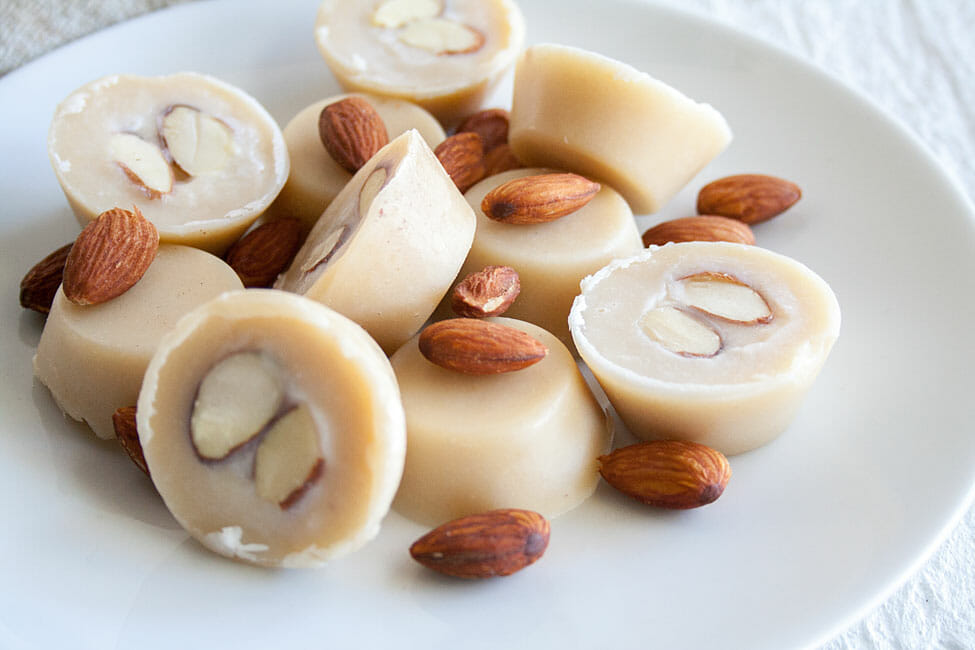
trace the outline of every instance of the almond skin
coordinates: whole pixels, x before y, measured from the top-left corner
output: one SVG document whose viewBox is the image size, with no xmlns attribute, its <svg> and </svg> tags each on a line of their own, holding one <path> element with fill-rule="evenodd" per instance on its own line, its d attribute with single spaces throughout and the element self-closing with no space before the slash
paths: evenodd
<svg viewBox="0 0 975 650">
<path fill-rule="evenodd" d="M 491 176 L 497 174 L 514 169 L 519 169 L 524 167 L 520 160 L 516 157 L 508 144 L 504 143 L 492 149 L 486 153 L 484 157 L 485 177 Z"/>
<path fill-rule="evenodd" d="M 422 565 L 444 574 L 460 578 L 477 579 L 510 575 L 533 563 L 542 556 L 549 542 L 550 528 L 548 521 L 541 515 L 532 511 L 516 509 L 498 509 L 453 520 L 442 525 L 415 541 L 410 548 L 410 555 Z"/>
<path fill-rule="evenodd" d="M 457 129 L 457 133 L 466 132 L 475 132 L 481 137 L 484 153 L 490 152 L 500 145 L 507 143 L 509 126 L 509 112 L 500 108 L 492 108 L 483 110 L 471 115 L 463 121 Z"/>
<path fill-rule="evenodd" d="M 112 420 L 116 436 L 122 448 L 134 463 L 149 477 L 149 471 L 137 431 L 136 424 L 136 407 L 120 407 L 113 413 Z"/>
<path fill-rule="evenodd" d="M 672 509 L 689 509 L 709 504 L 716 500 L 723 492 L 731 475 L 731 469 L 725 456 L 712 448 L 694 442 L 674 440 L 659 440 L 640 443 L 621 448 L 598 458 L 601 476 L 617 490 L 649 505 Z"/>
<path fill-rule="evenodd" d="M 484 155 L 484 150 L 480 136 L 476 133 L 470 132 L 453 134 L 438 145 L 434 151 L 436 156 L 461 193 L 465 192 L 485 176 Z"/>
<path fill-rule="evenodd" d="M 511 224 L 533 224 L 549 222 L 575 212 L 585 206 L 600 191 L 600 185 L 576 174 L 568 173 L 551 173 L 516 178 L 493 189 L 482 199 L 481 208 L 487 217 L 500 222 Z"/>
<path fill-rule="evenodd" d="M 334 161 L 350 173 L 353 174 L 380 149 L 388 143 L 388 135 L 384 122 L 371 104 L 361 97 L 353 96 L 335 102 L 324 107 L 319 117 L 319 135 L 324 146 Z"/>
<path fill-rule="evenodd" d="M 722 241 L 755 245 L 755 237 L 749 225 L 741 221 L 726 217 L 711 215 L 703 215 L 680 218 L 660 223 L 644 232 L 642 238 L 644 246 L 661 245 L 671 242 L 704 241 Z"/>
<path fill-rule="evenodd" d="M 45 315 L 49 313 L 54 298 L 61 284 L 65 264 L 73 243 L 70 243 L 52 252 L 32 267 L 21 281 L 19 298 L 21 306 Z"/>
<path fill-rule="evenodd" d="M 226 255 L 226 261 L 237 273 L 245 288 L 266 288 L 271 286 L 279 274 L 287 268 L 301 246 L 303 226 L 300 220 L 292 218 L 284 218 L 265 223 L 248 233 L 232 246 Z"/>
<path fill-rule="evenodd" d="M 159 235 L 154 225 L 145 218 L 136 206 L 132 211 L 115 208 L 104 212 L 86 226 L 79 235 L 66 259 L 63 276 L 63 291 L 67 299 L 78 305 L 92 305 L 105 302 L 122 294 L 138 282 L 155 258 L 159 243 Z"/>
<path fill-rule="evenodd" d="M 541 361 L 547 354 L 547 347 L 528 334 L 509 326 L 482 320 L 466 318 L 457 318 L 436 322 L 426 327 L 421 334 L 418 342 L 420 351 L 426 359 L 443 368 L 467 374 L 480 375 L 498 374 L 522 369 Z"/>
<path fill-rule="evenodd" d="M 801 198 L 801 189 L 792 182 L 772 176 L 753 174 L 744 174 L 722 178 L 708 184 L 701 189 L 698 196 L 697 207 L 698 214 L 723 216 L 739 220 L 750 225 L 768 220 L 787 210 Z"/>
<path fill-rule="evenodd" d="M 508 266 L 489 266 L 478 272 L 470 274 L 454 287 L 451 297 L 451 307 L 458 316 L 473 318 L 480 318 L 500 315 L 508 309 L 520 293 L 520 279 L 516 270 Z"/>
</svg>

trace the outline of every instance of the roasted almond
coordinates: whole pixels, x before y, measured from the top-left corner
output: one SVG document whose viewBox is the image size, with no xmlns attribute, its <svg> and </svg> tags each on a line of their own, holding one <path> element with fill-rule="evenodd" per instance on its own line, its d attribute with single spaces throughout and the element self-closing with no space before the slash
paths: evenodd
<svg viewBox="0 0 975 650">
<path fill-rule="evenodd" d="M 510 575 L 533 563 L 541 557 L 548 545 L 550 534 L 550 525 L 543 516 L 533 511 L 516 509 L 498 509 L 453 520 L 434 529 L 414 542 L 410 548 L 410 555 L 422 565 L 444 574 L 460 578 L 475 579 Z"/>
<path fill-rule="evenodd" d="M 621 492 L 650 505 L 673 509 L 689 509 L 712 503 L 722 494 L 731 475 L 731 469 L 725 456 L 712 448 L 695 442 L 672 440 L 659 440 L 640 443 L 621 448 L 599 458 L 599 472 L 608 483 Z"/>
<path fill-rule="evenodd" d="M 516 270 L 508 266 L 488 266 L 478 272 L 471 273 L 455 286 L 451 295 L 451 307 L 456 314 L 463 317 L 478 318 L 500 315 L 508 309 L 520 293 L 520 279 Z"/>
<path fill-rule="evenodd" d="M 723 241 L 753 245 L 755 241 L 754 235 L 749 225 L 739 220 L 726 217 L 711 215 L 703 215 L 675 219 L 658 224 L 645 231 L 642 237 L 644 246 L 661 245 L 671 242 L 704 241 Z"/>
<path fill-rule="evenodd" d="M 265 288 L 271 286 L 279 274 L 285 270 L 291 262 L 302 244 L 302 221 L 292 218 L 283 218 L 265 223 L 248 233 L 232 246 L 226 255 L 226 261 L 237 273 L 246 288 Z"/>
<path fill-rule="evenodd" d="M 116 436 L 122 448 L 134 463 L 149 477 L 149 471 L 137 431 L 136 424 L 136 407 L 121 407 L 113 413 L 112 420 Z"/>
<path fill-rule="evenodd" d="M 138 207 L 133 206 L 133 211 L 116 208 L 104 212 L 86 226 L 78 236 L 66 259 L 63 276 L 63 291 L 67 299 L 78 305 L 91 305 L 105 302 L 122 294 L 138 282 L 149 267 L 155 257 L 159 242 L 159 236 L 155 226 L 144 217 Z"/>
<path fill-rule="evenodd" d="M 506 182 L 487 193 L 481 202 L 481 208 L 487 217 L 500 222 L 511 224 L 534 224 L 552 221 L 577 211 L 590 202 L 600 189 L 599 184 L 579 175 L 571 173 L 549 173 L 522 177 Z"/>
<path fill-rule="evenodd" d="M 438 145 L 434 152 L 447 173 L 454 182 L 460 192 L 465 192 L 485 176 L 484 157 L 484 151 L 480 137 L 477 133 L 465 132 L 455 134 L 447 138 Z"/>
<path fill-rule="evenodd" d="M 334 161 L 347 171 L 353 174 L 389 141 L 385 124 L 373 106 L 366 100 L 357 96 L 351 96 L 325 106 L 319 116 L 319 135 L 325 148 Z"/>
<path fill-rule="evenodd" d="M 508 143 L 509 115 L 508 111 L 498 108 L 493 108 L 480 111 L 466 118 L 457 129 L 457 132 L 474 132 L 480 136 L 485 153 L 490 152 L 500 145 Z"/>
<path fill-rule="evenodd" d="M 485 177 L 491 176 L 497 174 L 514 169 L 520 169 L 524 166 L 518 158 L 516 157 L 508 144 L 504 143 L 495 147 L 486 153 L 484 157 Z"/>
<path fill-rule="evenodd" d="M 547 354 L 547 347 L 530 335 L 509 326 L 487 321 L 467 318 L 456 318 L 437 322 L 426 327 L 418 338 L 419 349 L 423 356 L 438 366 L 461 373 L 478 375 L 503 373 L 522 369 L 541 361 Z"/>
<path fill-rule="evenodd" d="M 21 281 L 19 299 L 22 307 L 36 311 L 43 314 L 48 314 L 58 289 L 61 284 L 66 260 L 73 244 L 67 244 L 49 254 L 31 268 Z"/>
<path fill-rule="evenodd" d="M 737 219 L 747 224 L 753 224 L 763 222 L 785 211 L 801 198 L 801 189 L 792 182 L 772 176 L 753 174 L 744 174 L 725 177 L 705 185 L 699 192 L 697 203 L 697 212 L 702 215 L 717 215 Z"/>
</svg>

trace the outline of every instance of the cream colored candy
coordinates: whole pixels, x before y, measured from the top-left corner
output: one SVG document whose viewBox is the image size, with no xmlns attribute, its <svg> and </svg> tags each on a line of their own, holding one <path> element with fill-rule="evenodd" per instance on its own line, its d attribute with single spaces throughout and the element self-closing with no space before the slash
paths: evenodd
<svg viewBox="0 0 975 650">
<path fill-rule="evenodd" d="M 571 349 L 572 345 L 567 320 L 572 301 L 578 293 L 580 281 L 615 258 L 629 256 L 642 249 L 643 245 L 631 211 L 620 195 L 609 186 L 603 185 L 597 195 L 585 206 L 576 212 L 547 223 L 524 225 L 500 223 L 485 216 L 480 206 L 485 194 L 509 180 L 548 172 L 542 169 L 519 169 L 496 175 L 482 181 L 470 189 L 464 196 L 477 214 L 477 231 L 469 254 L 460 273 L 461 277 L 490 265 L 505 265 L 513 267 L 519 274 L 522 292 L 504 315 L 534 323 L 556 335 Z"/>
<path fill-rule="evenodd" d="M 545 359 L 524 369 L 495 375 L 469 375 L 442 368 L 422 357 L 416 336 L 393 355 L 391 361 L 400 385 L 407 420 L 408 446 L 406 467 L 394 506 L 400 513 L 427 525 L 436 525 L 457 517 L 496 508 L 509 507 L 532 509 L 552 518 L 581 504 L 595 489 L 598 479 L 596 457 L 608 451 L 612 439 L 611 421 L 594 399 L 571 354 L 554 336 L 532 324 L 502 317 L 487 319 L 525 331 L 549 347 Z"/>
<path fill-rule="evenodd" d="M 115 437 L 112 415 L 116 409 L 135 405 L 146 368 L 162 336 L 173 327 L 179 318 L 197 306 L 223 292 L 244 289 L 235 272 L 220 259 L 197 249 L 175 245 L 161 245 L 147 272 L 134 286 L 120 296 L 99 305 L 79 306 L 69 302 L 59 288 L 45 324 L 34 360 L 34 372 L 40 382 L 48 387 L 60 408 L 73 419 L 85 421 L 100 438 Z"/>
<path fill-rule="evenodd" d="M 475 220 L 473 212 L 417 130 L 410 130 L 390 142 L 359 170 L 322 215 L 288 270 L 278 278 L 275 288 L 302 294 L 325 304 L 362 325 L 389 354 L 394 351 L 423 325 L 453 281 L 473 241 Z"/>
<path fill-rule="evenodd" d="M 585 280 L 569 319 L 576 346 L 628 428 L 640 438 L 679 438 L 706 444 L 726 454 L 739 454 L 769 442 L 788 427 L 839 334 L 840 310 L 833 292 L 821 278 L 797 261 L 755 246 L 722 242 L 688 242 L 655 247 L 628 259 L 617 260 Z"/>
<path fill-rule="evenodd" d="M 397 386 L 387 358 L 371 338 L 356 324 L 316 302 L 279 291 L 256 289 L 220 296 L 190 313 L 164 339 L 149 365 L 137 408 L 137 427 L 153 482 L 175 518 L 194 537 L 215 553 L 263 566 L 313 567 L 360 547 L 377 534 L 400 480 L 405 450 L 405 424 Z"/>
<path fill-rule="evenodd" d="M 343 88 L 411 100 L 424 107 L 446 125 L 452 125 L 479 109 L 486 97 L 510 68 L 523 45 L 525 31 L 522 13 L 512 0 L 325 0 L 320 6 L 315 25 L 315 36 L 319 51 Z"/>
<path fill-rule="evenodd" d="M 516 66 L 508 143 L 517 157 L 527 165 L 548 166 L 570 170 L 611 185 L 623 195 L 636 213 L 655 213 L 731 142 L 731 133 L 723 117 L 713 107 L 695 102 L 675 89 L 623 63 L 595 53 L 564 45 L 542 44 L 528 48 Z"/>
<path fill-rule="evenodd" d="M 289 172 L 288 154 L 280 129 L 264 108 L 246 92 L 214 78 L 196 72 L 154 77 L 115 75 L 96 80 L 73 92 L 58 106 L 48 134 L 48 150 L 57 179 L 82 226 L 102 212 L 118 205 L 137 205 L 159 231 L 161 241 L 191 245 L 220 254 L 236 240 L 270 204 L 284 184 Z"/>
<path fill-rule="evenodd" d="M 333 160 L 323 145 L 319 133 L 319 117 L 324 107 L 350 95 L 340 95 L 316 102 L 300 111 L 285 127 L 283 131 L 291 162 L 291 172 L 284 187 L 269 211 L 275 217 L 293 217 L 303 220 L 307 231 L 311 229 L 321 214 L 350 179 L 352 175 Z M 443 129 L 433 116 L 415 104 L 403 100 L 358 94 L 374 107 L 384 123 L 390 141 L 411 128 L 416 128 L 432 150 L 446 137 Z"/>
</svg>

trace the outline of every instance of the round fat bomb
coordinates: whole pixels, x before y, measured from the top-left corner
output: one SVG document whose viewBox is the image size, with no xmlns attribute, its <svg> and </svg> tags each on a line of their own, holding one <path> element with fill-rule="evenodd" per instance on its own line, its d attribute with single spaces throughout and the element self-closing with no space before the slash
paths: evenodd
<svg viewBox="0 0 975 650">
<path fill-rule="evenodd" d="M 427 525 L 437 525 L 451 519 L 496 508 L 521 508 L 535 510 L 550 519 L 575 507 L 589 497 L 598 483 L 597 457 L 610 449 L 613 422 L 597 403 L 567 348 L 549 332 L 529 323 L 502 317 L 486 319 L 524 331 L 549 348 L 543 360 L 521 370 L 491 375 L 464 374 L 435 365 L 421 354 L 416 336 L 406 343 L 390 358 L 400 385 L 407 421 L 408 445 L 406 466 L 395 504 L 396 511 Z"/>
<path fill-rule="evenodd" d="M 137 428 L 151 476 L 168 508 L 183 527 L 210 550 L 235 559 L 264 566 L 313 567 L 358 548 L 376 535 L 400 481 L 405 451 L 405 423 L 396 380 L 385 354 L 361 327 L 327 307 L 303 297 L 272 290 L 254 289 L 222 295 L 186 315 L 162 341 L 148 368 L 137 406 Z"/>
</svg>

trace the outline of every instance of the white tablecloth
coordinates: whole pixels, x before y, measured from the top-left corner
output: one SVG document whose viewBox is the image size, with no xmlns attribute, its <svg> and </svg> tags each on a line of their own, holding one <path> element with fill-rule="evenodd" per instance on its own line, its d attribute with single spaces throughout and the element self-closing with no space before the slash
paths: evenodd
<svg viewBox="0 0 975 650">
<path fill-rule="evenodd" d="M 810 60 L 869 97 L 912 129 L 958 181 L 971 198 L 975 199 L 975 0 L 834 0 L 814 3 L 804 0 L 664 0 L 669 4 L 716 18 Z M 975 511 L 973 507 L 919 571 L 870 614 L 824 646 L 825 650 L 856 648 L 922 648 L 975 649 Z M 188 0 L 4 0 L 0 6 L 0 75 L 56 46 L 119 20 Z"/>
</svg>

